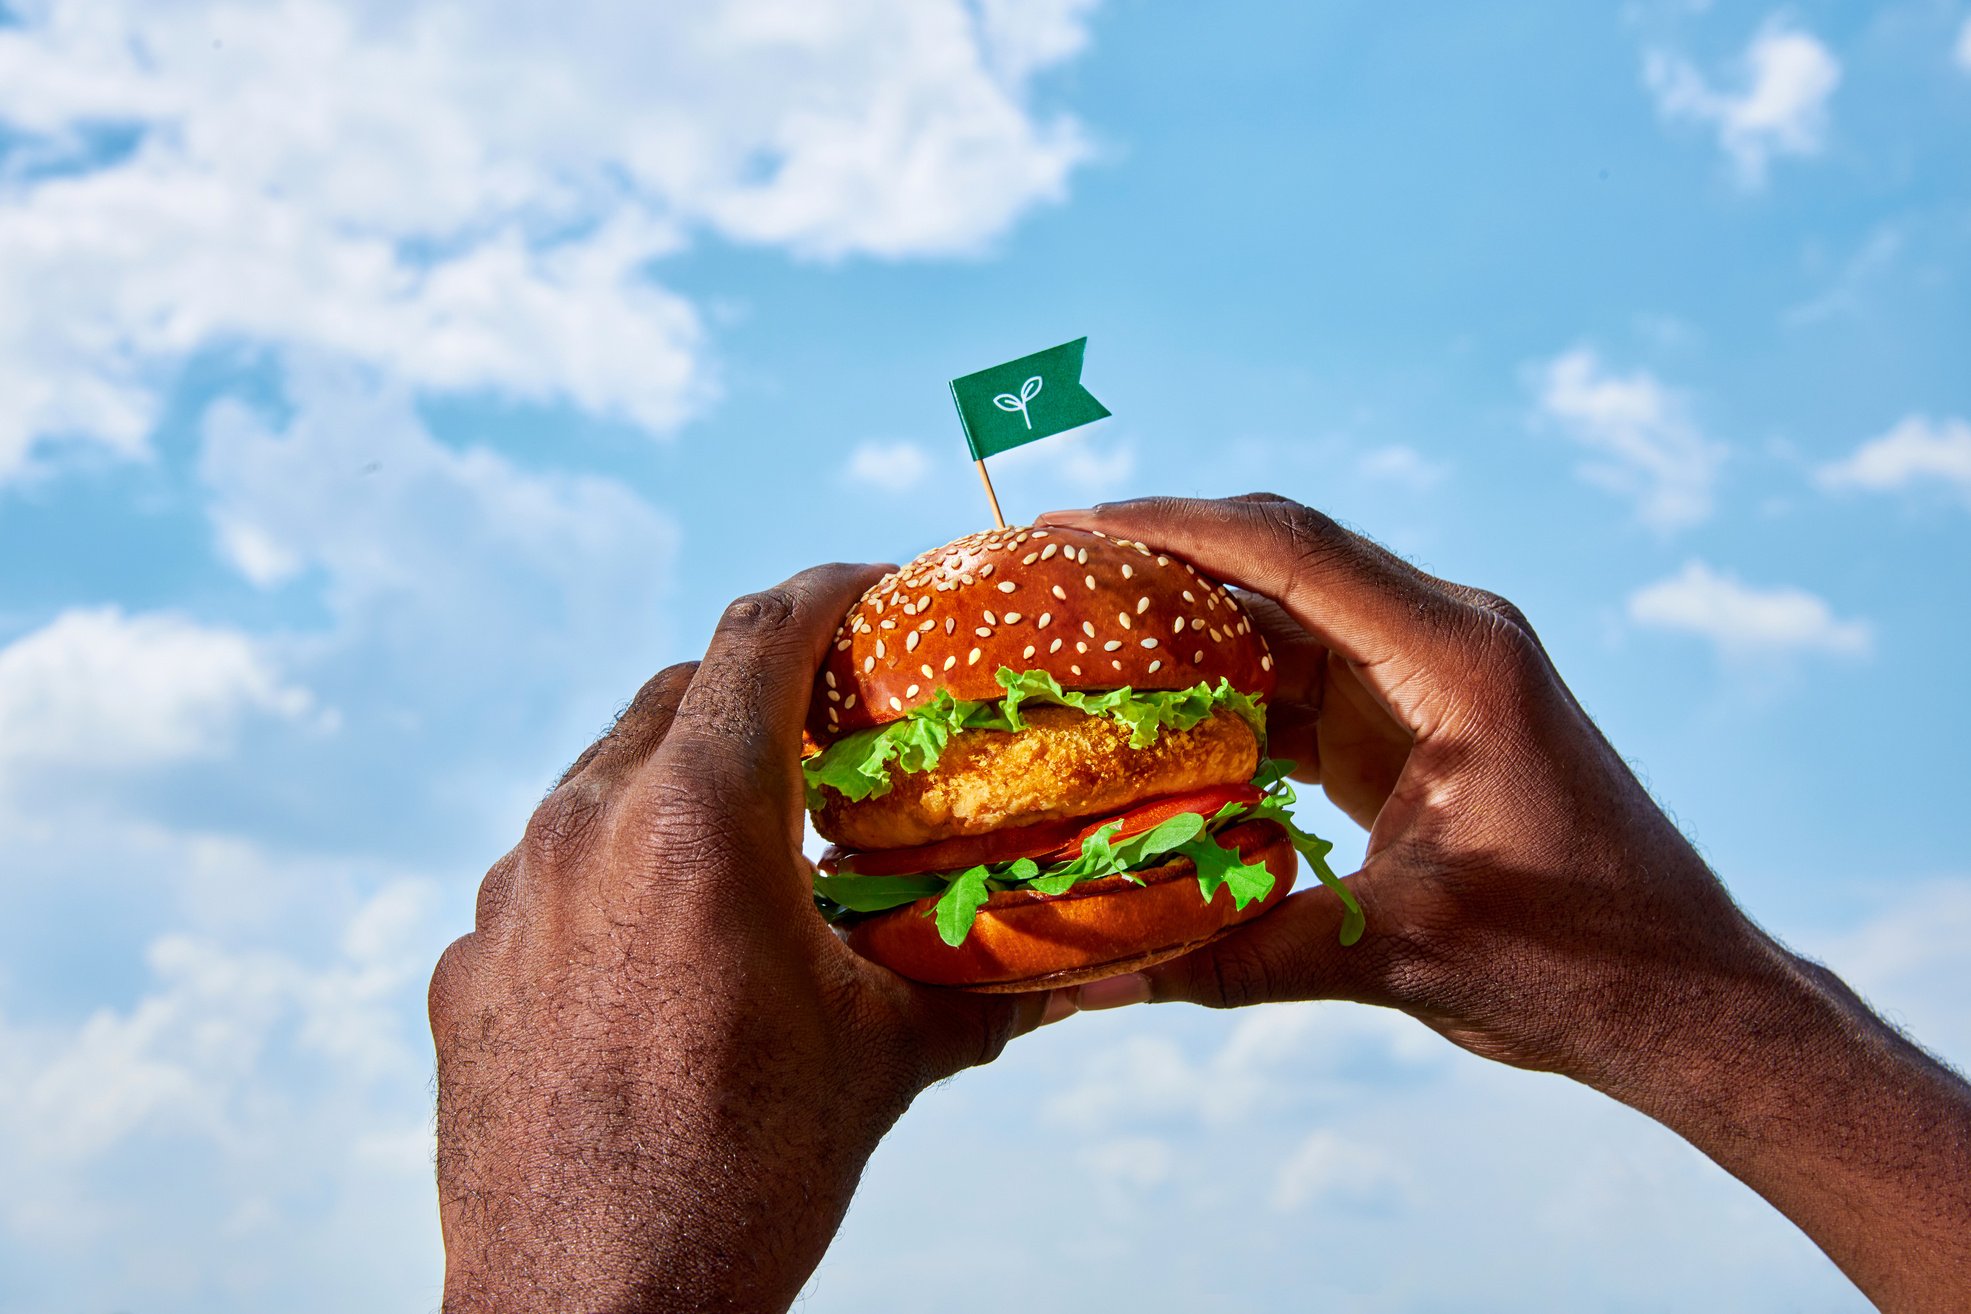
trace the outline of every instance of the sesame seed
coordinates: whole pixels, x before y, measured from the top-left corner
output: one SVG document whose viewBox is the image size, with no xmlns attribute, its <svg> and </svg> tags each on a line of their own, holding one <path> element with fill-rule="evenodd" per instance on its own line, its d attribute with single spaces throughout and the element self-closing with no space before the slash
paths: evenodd
<svg viewBox="0 0 1971 1314">
<path fill-rule="evenodd" d="M 919 597 L 917 604 L 919 612 L 926 610 L 929 606 L 931 601 L 930 596 L 927 594 Z"/>
<path fill-rule="evenodd" d="M 1076 676 L 1082 676 L 1082 671 L 1079 665 L 1071 665 L 1070 668 L 1071 673 Z"/>
<path fill-rule="evenodd" d="M 1022 619 L 1022 613 L 1015 611 L 1006 612 L 1004 618 L 1005 623 L 1012 624 L 1016 624 Z"/>
<path fill-rule="evenodd" d="M 1075 645 L 1077 653 L 1086 653 L 1088 650 L 1088 646 L 1085 642 L 1077 641 Z"/>
<path fill-rule="evenodd" d="M 945 621 L 944 630 L 948 636 L 955 633 L 956 622 L 955 617 L 947 617 Z"/>
<path fill-rule="evenodd" d="M 1096 588 L 1096 581 L 1091 573 L 1085 577 L 1085 583 L 1088 589 L 1093 590 Z"/>
<path fill-rule="evenodd" d="M 1078 562 L 1082 565 L 1087 565 L 1088 561 L 1088 551 L 1085 547 L 1078 550 Z"/>
<path fill-rule="evenodd" d="M 1058 652 L 1063 645 L 1063 640 L 1056 638 L 1051 643 L 1048 650 L 1050 654 Z"/>
<path fill-rule="evenodd" d="M 1036 540 L 1047 538 L 1049 536 L 1048 531 L 1040 530 L 1032 531 L 1031 537 Z"/>
<path fill-rule="evenodd" d="M 1103 651 L 1112 652 L 1122 647 L 1121 641 L 1117 640 L 1108 640 L 1103 645 Z"/>
<path fill-rule="evenodd" d="M 998 619 L 993 612 L 986 609 L 983 613 L 983 618 L 986 624 L 990 626 L 995 626 L 999 623 Z"/>
<path fill-rule="evenodd" d="M 831 725 L 835 725 L 839 724 L 839 718 L 835 708 L 831 707 L 827 709 L 828 711 L 828 719 Z"/>
<path fill-rule="evenodd" d="M 1028 645 L 1024 648 L 1023 655 L 1023 659 L 1031 659 L 1034 655 L 1037 649 L 1032 645 Z"/>
<path fill-rule="evenodd" d="M 902 608 L 904 614 L 908 616 L 915 614 L 916 610 L 915 604 L 907 601 Z"/>
<path fill-rule="evenodd" d="M 842 697 L 841 693 L 837 690 L 833 689 L 826 690 L 826 696 L 831 703 L 840 702 Z"/>
<path fill-rule="evenodd" d="M 826 685 L 830 688 L 836 688 L 838 683 L 836 676 L 833 671 L 824 672 L 824 678 Z"/>
<path fill-rule="evenodd" d="M 896 696 L 892 696 L 887 700 L 892 710 L 901 710 L 901 702 Z"/>
<path fill-rule="evenodd" d="M 1127 613 L 1118 613 L 1118 620 L 1122 627 L 1127 630 L 1132 628 L 1132 623 L 1130 618 Z"/>
<path fill-rule="evenodd" d="M 863 670 L 865 674 L 869 673 L 873 668 L 875 659 L 872 657 L 865 657 L 863 665 Z"/>
<path fill-rule="evenodd" d="M 853 708 L 857 700 L 857 695 L 851 692 L 844 701 L 843 708 L 846 710 Z"/>
<path fill-rule="evenodd" d="M 936 624 L 935 619 L 925 619 L 918 627 L 919 632 L 928 632 L 934 628 Z"/>
<path fill-rule="evenodd" d="M 969 586 L 974 585 L 976 581 L 972 575 L 961 573 L 959 577 L 962 584 Z"/>
<path fill-rule="evenodd" d="M 1082 626 L 1083 633 L 1093 638 L 1095 632 L 1092 623 L 1088 621 L 1083 621 Z"/>
<path fill-rule="evenodd" d="M 1153 637 L 1148 637 L 1140 640 L 1140 646 L 1147 649 L 1153 649 L 1159 646 L 1159 641 Z"/>
<path fill-rule="evenodd" d="M 1204 654 L 1203 650 L 1198 650 L 1194 652 L 1192 660 L 1194 664 L 1201 664 L 1204 658 Z"/>
<path fill-rule="evenodd" d="M 1042 612 L 1036 624 L 1036 628 L 1041 629 L 1045 629 L 1051 622 L 1051 613 Z"/>
<path fill-rule="evenodd" d="M 1065 601 L 1067 596 L 1062 586 L 1058 585 L 1053 585 L 1050 591 L 1058 600 Z"/>
<path fill-rule="evenodd" d="M 1208 630 L 1209 635 L 1213 642 L 1223 642 L 1223 636 L 1217 628 L 1213 627 Z"/>
<path fill-rule="evenodd" d="M 1017 588 L 1017 584 L 1009 579 L 1001 582 L 996 586 L 1001 593 L 1013 593 Z"/>
<path fill-rule="evenodd" d="M 1121 568 L 1121 572 L 1124 579 L 1129 579 L 1133 577 L 1133 567 L 1128 563 L 1124 563 Z"/>
<path fill-rule="evenodd" d="M 1146 612 L 1150 605 L 1150 600 L 1146 595 L 1139 598 L 1136 608 L 1136 614 L 1140 615 Z"/>
<path fill-rule="evenodd" d="M 995 563 L 988 563 L 979 569 L 978 574 L 979 578 L 988 578 L 993 572 L 995 568 Z"/>
<path fill-rule="evenodd" d="M 1039 559 L 1039 552 L 1031 552 L 1022 557 L 1022 564 L 1029 567 Z"/>
<path fill-rule="evenodd" d="M 1267 655 L 1262 655 L 1261 660 L 1261 667 L 1262 671 L 1270 671 L 1273 665 L 1272 658 Z"/>
<path fill-rule="evenodd" d="M 974 647 L 968 655 L 967 662 L 968 665 L 976 664 L 982 655 L 981 649 Z"/>
<path fill-rule="evenodd" d="M 880 628 L 887 630 L 894 630 L 896 627 L 896 622 L 894 618 L 885 618 L 880 624 Z"/>
<path fill-rule="evenodd" d="M 935 672 L 931 666 L 927 663 L 920 666 L 921 673 L 928 679 L 935 679 Z"/>
<path fill-rule="evenodd" d="M 919 631 L 913 630 L 906 637 L 906 651 L 914 651 L 920 641 L 921 637 Z"/>
<path fill-rule="evenodd" d="M 1157 555 L 1155 559 L 1157 563 L 1160 567 L 1168 567 L 1170 564 L 1170 560 L 1167 556 L 1161 555 Z"/>
<path fill-rule="evenodd" d="M 1188 603 L 1195 604 L 1196 599 L 1193 593 L 1188 589 L 1182 591 L 1181 597 Z"/>
<path fill-rule="evenodd" d="M 982 638 L 991 638 L 994 632 L 991 628 L 984 626 L 975 627 L 975 636 Z"/>
<path fill-rule="evenodd" d="M 905 696 L 913 698 L 917 696 L 920 690 L 920 686 L 914 683 L 907 687 Z"/>
<path fill-rule="evenodd" d="M 1050 544 L 1040 552 L 1040 559 L 1045 560 L 1050 559 L 1056 555 L 1059 549 L 1057 544 Z"/>
<path fill-rule="evenodd" d="M 880 658 L 885 657 L 885 644 L 880 637 L 875 644 L 875 657 Z"/>
<path fill-rule="evenodd" d="M 1162 666 L 1161 660 L 1151 661 L 1148 670 L 1149 674 L 1154 674 L 1160 670 Z"/>
<path fill-rule="evenodd" d="M 835 644 L 836 651 L 846 651 L 852 646 L 851 641 L 847 640 L 843 640 Z"/>
<path fill-rule="evenodd" d="M 955 667 L 957 660 L 956 655 L 948 655 L 943 664 L 942 669 L 948 671 Z"/>
<path fill-rule="evenodd" d="M 1182 617 L 1178 617 L 1173 620 L 1172 634 L 1180 634 L 1183 630 L 1185 626 L 1185 619 Z"/>
</svg>

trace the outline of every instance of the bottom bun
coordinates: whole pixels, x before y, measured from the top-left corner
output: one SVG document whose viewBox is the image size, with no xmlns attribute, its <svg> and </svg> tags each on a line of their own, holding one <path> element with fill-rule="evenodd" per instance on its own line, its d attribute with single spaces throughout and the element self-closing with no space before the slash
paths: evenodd
<svg viewBox="0 0 1971 1314">
<path fill-rule="evenodd" d="M 1261 861 L 1276 878 L 1269 895 L 1237 910 L 1230 889 L 1221 887 L 1207 903 L 1200 895 L 1194 863 L 1184 858 L 1132 874 L 1142 883 L 1118 875 L 1085 882 L 1056 897 L 1025 889 L 994 893 L 979 910 L 967 939 L 955 948 L 944 943 L 935 924 L 932 898 L 860 921 L 847 932 L 848 945 L 863 956 L 917 982 L 998 993 L 1026 992 L 1074 985 L 1143 968 L 1190 951 L 1269 910 L 1291 891 L 1297 870 L 1296 856 L 1284 829 L 1270 821 L 1248 821 L 1229 828 L 1216 837 L 1225 847 L 1235 847 L 1246 861 Z"/>
</svg>

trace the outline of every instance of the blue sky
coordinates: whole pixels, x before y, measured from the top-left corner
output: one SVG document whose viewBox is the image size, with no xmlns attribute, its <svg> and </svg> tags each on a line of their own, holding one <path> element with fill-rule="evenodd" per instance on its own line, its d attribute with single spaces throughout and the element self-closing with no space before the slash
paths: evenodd
<svg viewBox="0 0 1971 1314">
<path fill-rule="evenodd" d="M 818 559 L 902 559 L 985 518 L 943 385 L 953 375 L 1088 333 L 1087 381 L 1116 418 L 997 463 L 1010 516 L 1132 493 L 1279 490 L 1328 509 L 1428 567 L 1519 601 L 1588 707 L 1761 922 L 1828 961 L 1943 1055 L 1971 1060 L 1971 881 L 1959 793 L 1971 770 L 1971 699 L 1962 680 L 1971 535 L 1971 9 L 1959 0 L 1792 4 L 1154 6 L 1139 0 L 742 0 L 633 17 L 610 5 L 14 0 L 0 8 L 0 1155 L 0 1310 L 431 1309 L 437 1302 L 423 978 L 539 793 L 651 670 L 696 653 L 724 601 Z M 1074 1019 L 927 1096 L 884 1148 L 805 1309 L 1022 1307 L 1856 1310 L 1862 1302 L 1797 1233 L 1665 1132 L 1560 1080 L 1486 1068 L 1400 1018 L 1338 1005 L 1220 1015 L 1165 1009 Z M 1307 814 L 1355 857 L 1362 841 L 1329 809 Z"/>
</svg>

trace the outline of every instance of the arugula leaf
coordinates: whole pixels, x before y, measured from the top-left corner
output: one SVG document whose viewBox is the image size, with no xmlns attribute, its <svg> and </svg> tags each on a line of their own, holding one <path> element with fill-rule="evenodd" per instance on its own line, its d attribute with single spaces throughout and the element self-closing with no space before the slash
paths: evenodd
<svg viewBox="0 0 1971 1314">
<path fill-rule="evenodd" d="M 959 874 L 949 885 L 935 907 L 937 926 L 941 938 L 952 948 L 961 945 L 968 936 L 978 910 L 991 895 L 987 887 L 987 867 L 976 866 Z"/>
<path fill-rule="evenodd" d="M 1336 893 L 1344 905 L 1344 917 L 1339 933 L 1339 941 L 1344 947 L 1358 943 L 1367 925 L 1361 907 L 1353 892 L 1339 877 L 1325 859 L 1333 844 L 1301 829 L 1286 809 L 1297 800 L 1292 788 L 1282 778 L 1265 798 L 1248 809 L 1248 817 L 1270 820 L 1282 826 L 1294 847 L 1307 862 L 1321 883 Z"/>
<path fill-rule="evenodd" d="M 1277 879 L 1263 863 L 1247 863 L 1237 850 L 1220 845 L 1212 836 L 1204 836 L 1178 848 L 1177 855 L 1191 859 L 1196 868 L 1199 887 L 1206 902 L 1210 902 L 1220 887 L 1230 887 L 1236 909 L 1243 909 L 1256 900 L 1266 897 L 1273 889 Z"/>
<path fill-rule="evenodd" d="M 1094 693 L 1063 689 L 1051 674 L 1043 671 L 1016 672 L 1002 666 L 995 677 L 1007 694 L 999 701 L 959 701 L 944 689 L 898 720 L 847 735 L 802 764 L 810 809 L 822 806 L 824 786 L 853 801 L 887 793 L 893 787 L 893 772 L 915 773 L 934 769 L 954 734 L 970 728 L 1016 732 L 1027 728 L 1020 707 L 1030 703 L 1072 707 L 1089 715 L 1106 715 L 1129 727 L 1131 748 L 1147 748 L 1164 729 L 1188 730 L 1223 708 L 1241 716 L 1264 741 L 1264 708 L 1258 701 L 1222 680 L 1216 689 L 1203 682 L 1186 690 L 1137 692 L 1128 687 Z"/>
<path fill-rule="evenodd" d="M 853 873 L 815 874 L 814 893 L 849 912 L 874 913 L 905 905 L 924 897 L 943 893 L 948 885 L 945 878 L 934 873 L 898 877 L 861 875 Z"/>
</svg>

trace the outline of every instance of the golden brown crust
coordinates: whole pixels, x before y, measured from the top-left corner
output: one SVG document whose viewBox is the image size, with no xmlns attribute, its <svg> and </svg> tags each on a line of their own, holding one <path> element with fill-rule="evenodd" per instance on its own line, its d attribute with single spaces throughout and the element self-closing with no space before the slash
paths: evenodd
<svg viewBox="0 0 1971 1314">
<path fill-rule="evenodd" d="M 1139 750 L 1129 747 L 1130 728 L 1106 716 L 1091 716 L 1071 707 L 1039 706 L 1022 709 L 1029 728 L 1021 732 L 965 731 L 954 737 L 933 771 L 894 775 L 891 792 L 854 802 L 831 790 L 823 790 L 825 802 L 813 815 L 816 831 L 845 848 L 861 850 L 907 847 L 1032 824 L 1115 813 L 1143 800 L 1223 784 L 1243 784 L 1258 767 L 1259 743 L 1243 717 L 1223 709 L 1187 731 L 1164 729 L 1153 743 Z"/>
<path fill-rule="evenodd" d="M 1005 993 L 1070 985 L 1144 967 L 1202 945 L 1232 927 L 1258 917 L 1284 899 L 1295 882 L 1297 859 L 1284 830 L 1269 821 L 1251 821 L 1229 828 L 1217 837 L 1249 859 L 1262 861 L 1277 879 L 1269 895 L 1238 911 L 1228 889 L 1220 888 L 1208 904 L 1201 898 L 1194 865 L 1185 858 L 1139 874 L 1142 886 L 1118 876 L 1084 883 L 1057 897 L 1020 889 L 996 894 L 982 907 L 966 940 L 956 948 L 945 944 L 936 931 L 932 898 L 859 922 L 847 933 L 848 944 L 863 956 L 915 981 Z"/>
<path fill-rule="evenodd" d="M 925 554 L 872 587 L 842 621 L 816 683 L 807 730 L 815 743 L 825 745 L 845 734 L 896 719 L 944 689 L 961 701 L 995 701 L 1005 694 L 995 679 L 999 667 L 1049 672 L 1064 688 L 1174 690 L 1229 678 L 1236 689 L 1263 698 L 1274 688 L 1272 661 L 1262 638 L 1231 593 L 1174 557 L 1088 530 L 1016 527 L 973 534 Z"/>
</svg>

